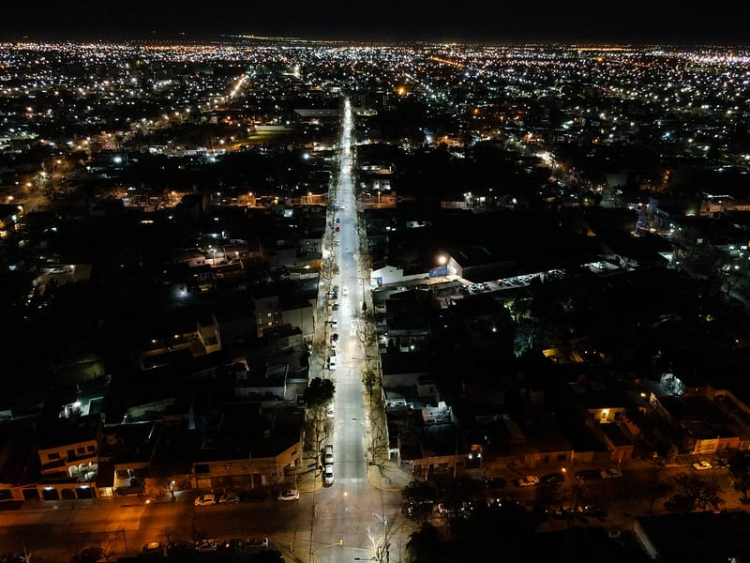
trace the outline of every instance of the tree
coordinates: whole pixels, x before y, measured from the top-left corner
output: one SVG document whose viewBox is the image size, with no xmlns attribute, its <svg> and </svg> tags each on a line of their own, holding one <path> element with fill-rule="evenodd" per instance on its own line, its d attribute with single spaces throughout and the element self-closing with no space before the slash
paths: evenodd
<svg viewBox="0 0 750 563">
<path fill-rule="evenodd" d="M 483 486 L 481 482 L 466 476 L 462 476 L 450 480 L 446 485 L 441 492 L 441 502 L 446 512 L 449 522 L 462 517 L 468 513 L 467 508 L 473 503 L 481 499 L 483 495 Z"/>
<path fill-rule="evenodd" d="M 315 377 L 310 383 L 303 393 L 303 398 L 308 408 L 314 410 L 323 410 L 332 401 L 335 391 L 335 385 L 331 380 Z"/>
<path fill-rule="evenodd" d="M 536 516 L 541 518 L 545 511 L 545 510 L 558 504 L 560 499 L 560 485 L 557 483 L 548 483 L 540 482 L 536 488 L 535 495 L 535 500 L 536 500 L 534 512 Z"/>
<path fill-rule="evenodd" d="M 361 378 L 362 382 L 366 389 L 369 396 L 371 397 L 375 388 L 378 383 L 377 370 L 369 363 L 362 367 L 361 372 Z"/>
<path fill-rule="evenodd" d="M 717 509 L 725 501 L 721 498 L 719 485 L 715 480 L 691 473 L 683 473 L 675 476 L 675 482 L 679 492 L 673 496 L 670 500 L 675 501 L 679 500 L 692 509 L 696 508 L 703 511 L 709 509 Z"/>
<path fill-rule="evenodd" d="M 433 511 L 435 498 L 437 492 L 434 486 L 427 482 L 414 480 L 410 482 L 402 491 L 402 497 L 404 501 L 402 512 L 406 517 L 412 520 L 425 522 L 431 516 Z"/>
<path fill-rule="evenodd" d="M 319 458 L 323 440 L 327 437 L 327 419 L 325 411 L 327 407 L 333 399 L 335 390 L 335 386 L 331 380 L 326 380 L 316 377 L 310 383 L 303 393 L 303 398 L 308 408 L 308 421 L 312 426 L 315 444 L 316 460 Z"/>
<path fill-rule="evenodd" d="M 427 523 L 422 525 L 421 529 L 412 533 L 406 545 L 407 560 L 411 563 L 431 563 L 435 561 L 441 545 L 440 537 L 437 528 Z"/>
<path fill-rule="evenodd" d="M 750 453 L 746 452 L 738 452 L 729 459 L 729 470 L 732 476 L 733 482 L 733 488 L 742 495 L 742 501 L 745 502 L 748 500 L 748 491 L 750 488 Z"/>
<path fill-rule="evenodd" d="M 502 545 L 504 553 L 511 554 L 524 552 L 532 540 L 534 532 L 534 525 L 532 515 L 520 504 L 513 502 L 505 502 L 494 506 L 481 505 L 475 509 L 468 519 L 465 531 L 459 541 L 479 559 L 485 558 L 489 560 L 495 560 L 497 553 L 497 546 Z M 478 545 L 481 551 L 477 554 Z"/>
</svg>

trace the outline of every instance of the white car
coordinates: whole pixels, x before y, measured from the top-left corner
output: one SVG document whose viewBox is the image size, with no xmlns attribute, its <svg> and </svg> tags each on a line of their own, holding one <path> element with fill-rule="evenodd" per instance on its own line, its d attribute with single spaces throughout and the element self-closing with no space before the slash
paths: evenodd
<svg viewBox="0 0 750 563">
<path fill-rule="evenodd" d="M 515 480 L 515 484 L 519 487 L 528 487 L 535 486 L 539 484 L 539 477 L 534 475 L 526 475 L 522 477 Z"/>
<path fill-rule="evenodd" d="M 213 494 L 206 494 L 202 495 L 195 499 L 194 504 L 196 507 L 213 505 L 217 503 L 217 495 Z"/>
<path fill-rule="evenodd" d="M 334 481 L 334 477 L 333 466 L 332 464 L 326 464 L 324 468 L 323 476 L 324 484 L 328 485 L 332 485 Z"/>
<path fill-rule="evenodd" d="M 324 454 L 324 462 L 323 460 L 324 465 L 333 464 L 334 460 L 333 448 L 332 445 L 328 445 L 325 447 Z"/>
<path fill-rule="evenodd" d="M 602 479 L 618 478 L 623 476 L 621 469 L 616 468 L 609 468 L 601 470 L 601 475 Z"/>
<path fill-rule="evenodd" d="M 343 286 L 342 290 L 342 294 L 343 296 L 347 296 L 349 294 L 349 290 L 347 286 Z"/>
<path fill-rule="evenodd" d="M 299 489 L 288 489 L 283 491 L 278 495 L 277 499 L 280 501 L 294 501 L 299 500 Z"/>
<path fill-rule="evenodd" d="M 218 504 L 234 504 L 240 502 L 240 496 L 236 493 L 223 493 L 218 496 Z"/>
<path fill-rule="evenodd" d="M 695 470 L 700 471 L 708 470 L 712 468 L 713 467 L 711 463 L 705 460 L 700 460 L 700 461 L 693 463 L 692 466 Z"/>
<path fill-rule="evenodd" d="M 337 359 L 335 355 L 331 355 L 328 360 L 327 365 L 329 370 L 335 370 L 337 366 Z"/>
<path fill-rule="evenodd" d="M 333 419 L 335 415 L 334 411 L 334 407 L 333 404 L 329 404 L 327 408 L 326 413 L 326 417 L 329 419 Z"/>
</svg>

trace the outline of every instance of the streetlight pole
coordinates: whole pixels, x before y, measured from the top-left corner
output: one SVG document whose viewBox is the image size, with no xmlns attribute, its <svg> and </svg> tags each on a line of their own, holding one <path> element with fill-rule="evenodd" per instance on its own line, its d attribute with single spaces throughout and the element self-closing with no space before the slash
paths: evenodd
<svg viewBox="0 0 750 563">
<path fill-rule="evenodd" d="M 383 523 L 383 538 L 382 543 L 380 549 L 376 554 L 376 561 L 384 561 L 387 563 L 389 560 L 389 544 L 387 540 L 387 529 L 388 521 L 386 516 L 382 516 L 374 512 L 371 514 Z"/>
</svg>

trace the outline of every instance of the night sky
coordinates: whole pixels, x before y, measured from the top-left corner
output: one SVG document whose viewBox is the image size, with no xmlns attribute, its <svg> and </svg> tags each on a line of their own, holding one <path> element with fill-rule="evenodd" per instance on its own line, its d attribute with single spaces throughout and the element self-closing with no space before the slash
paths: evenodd
<svg viewBox="0 0 750 563">
<path fill-rule="evenodd" d="M 305 2 L 244 0 L 210 1 L 206 0 L 39 0 L 29 2 L 5 0 L 0 11 L 0 39 L 83 39 L 106 40 L 183 37 L 193 39 L 214 38 L 221 34 L 250 34 L 307 38 L 376 41 L 414 40 L 502 42 L 537 41 L 704 44 L 733 45 L 750 43 L 750 3 L 736 0 L 635 0 L 618 2 L 611 0 L 519 0 L 515 2 L 466 0 L 450 2 L 426 2 L 422 0 L 380 1 L 353 0 L 348 2 L 319 0 Z"/>
</svg>

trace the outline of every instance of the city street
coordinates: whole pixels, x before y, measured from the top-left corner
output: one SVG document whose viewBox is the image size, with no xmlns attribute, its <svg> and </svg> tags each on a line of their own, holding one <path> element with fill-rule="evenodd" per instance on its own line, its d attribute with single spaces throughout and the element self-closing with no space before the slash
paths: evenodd
<svg viewBox="0 0 750 563">
<path fill-rule="evenodd" d="M 351 104 L 347 98 L 344 103 L 337 163 L 338 172 L 334 180 L 331 198 L 335 203 L 331 224 L 340 225 L 340 231 L 333 234 L 341 243 L 334 245 L 339 273 L 331 283 L 339 286 L 339 310 L 330 314 L 338 323 L 335 330 L 339 335 L 336 369 L 326 373 L 336 384 L 333 442 L 335 457 L 334 467 L 335 481 L 333 485 L 314 492 L 313 502 L 318 508 L 310 534 L 315 561 L 350 561 L 357 557 L 370 559 L 383 542 L 384 534 L 396 535 L 400 520 L 401 494 L 376 489 L 368 481 L 367 446 L 371 427 L 365 392 L 361 379 L 361 371 L 366 359 L 364 343 L 362 305 L 366 289 L 360 269 L 358 252 L 360 246 L 353 171 L 356 167 L 354 149 L 352 144 L 354 120 Z M 344 540 L 343 547 L 336 542 Z"/>
<path fill-rule="evenodd" d="M 26 502 L 20 509 L 0 511 L 0 550 L 32 553 L 36 562 L 66 562 L 83 548 L 102 545 L 110 561 L 137 554 L 147 542 L 191 541 L 206 538 L 223 539 L 238 537 L 267 536 L 271 547 L 283 552 L 288 561 L 310 562 L 370 560 L 386 542 L 397 561 L 412 528 L 400 515 L 401 499 L 399 490 L 410 478 L 394 466 L 386 469 L 369 462 L 367 453 L 371 427 L 369 405 L 361 379 L 361 372 L 366 360 L 362 304 L 367 288 L 363 281 L 369 274 L 360 271 L 357 207 L 354 189 L 355 152 L 352 145 L 354 118 L 350 103 L 345 100 L 335 176 L 331 188 L 331 199 L 337 203 L 330 215 L 329 229 L 340 243 L 330 247 L 339 273 L 332 278 L 331 285 L 340 285 L 339 308 L 323 307 L 339 324 L 333 329 L 329 323 L 317 336 L 325 341 L 315 348 L 323 351 L 313 364 L 322 366 L 322 376 L 331 378 L 336 384 L 332 443 L 334 450 L 334 484 L 323 487 L 320 471 L 300 475 L 299 487 L 302 493 L 297 502 L 268 501 L 259 503 L 196 507 L 192 503 L 198 492 L 186 491 L 178 493 L 176 501 L 146 503 L 142 497 L 49 502 L 37 501 Z M 325 368 L 331 332 L 339 333 L 337 368 L 332 371 Z M 340 225 L 340 232 L 334 232 L 333 225 Z M 28 544 L 23 537 L 35 539 Z"/>
</svg>

